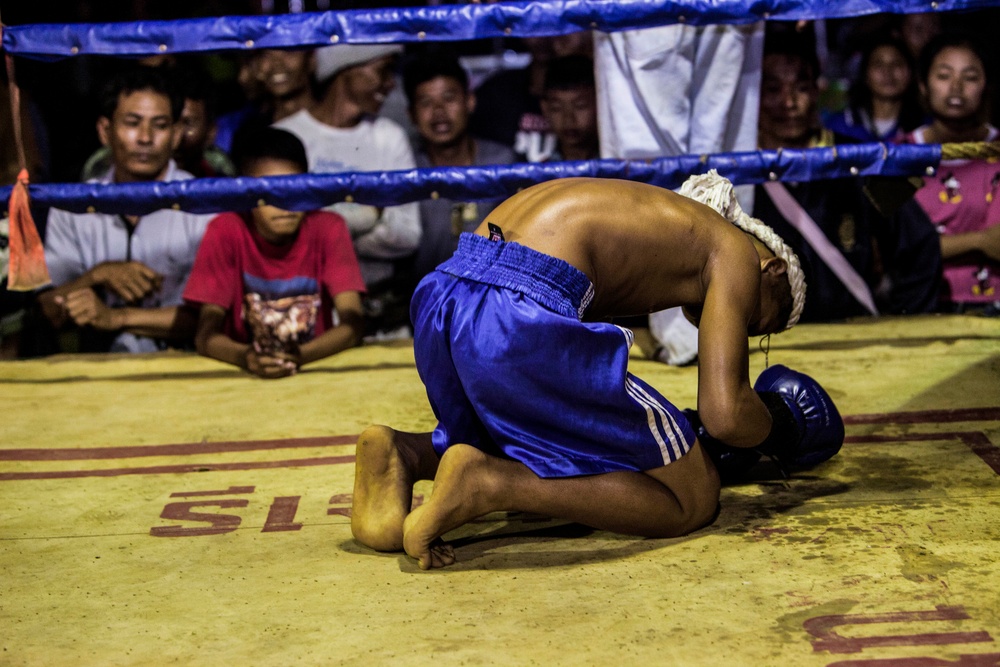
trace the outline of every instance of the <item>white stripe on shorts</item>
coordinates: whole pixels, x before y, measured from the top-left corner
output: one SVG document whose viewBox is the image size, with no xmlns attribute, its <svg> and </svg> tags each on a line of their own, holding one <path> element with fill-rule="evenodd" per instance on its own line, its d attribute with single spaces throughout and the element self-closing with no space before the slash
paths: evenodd
<svg viewBox="0 0 1000 667">
<path fill-rule="evenodd" d="M 626 378 L 626 391 L 647 413 L 648 426 L 653 437 L 658 444 L 663 462 L 667 464 L 680 458 L 684 453 L 677 440 L 678 429 L 676 424 L 668 412 L 646 392 L 630 378 Z"/>
<path fill-rule="evenodd" d="M 678 441 L 682 437 L 682 432 L 669 412 L 654 398 L 631 378 L 626 376 L 626 390 L 630 397 L 646 410 L 647 416 L 647 424 L 651 434 L 658 445 L 661 453 L 661 458 L 665 465 L 680 458 L 686 452 Z M 630 329 L 615 325 L 625 337 L 628 348 L 632 347 L 634 340 L 634 334 Z"/>
<path fill-rule="evenodd" d="M 623 333 L 626 339 L 627 345 L 630 350 L 633 345 L 634 341 L 634 332 L 628 328 L 622 327 L 618 325 L 614 325 Z"/>
</svg>

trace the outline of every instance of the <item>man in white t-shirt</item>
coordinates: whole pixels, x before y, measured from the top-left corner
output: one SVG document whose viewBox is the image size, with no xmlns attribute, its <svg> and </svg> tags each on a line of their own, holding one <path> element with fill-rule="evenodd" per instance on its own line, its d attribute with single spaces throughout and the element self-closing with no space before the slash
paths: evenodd
<svg viewBox="0 0 1000 667">
<path fill-rule="evenodd" d="M 315 51 L 318 101 L 311 109 L 300 111 L 274 124 L 297 135 L 305 147 L 311 173 L 325 173 L 404 170 L 416 167 L 412 147 L 404 130 L 395 122 L 377 115 L 388 94 L 395 85 L 395 61 L 402 49 L 400 45 L 336 45 Z M 413 254 L 420 243 L 421 229 L 418 203 L 381 208 L 362 204 L 344 202 L 329 207 L 345 218 L 351 232 L 363 277 L 369 291 L 366 315 L 376 323 L 383 314 L 388 316 L 376 327 L 384 333 L 386 328 L 408 323 L 404 304 L 395 304 L 391 284 L 394 273 L 394 261 Z M 394 317 L 384 312 L 388 309 L 398 311 Z"/>
</svg>

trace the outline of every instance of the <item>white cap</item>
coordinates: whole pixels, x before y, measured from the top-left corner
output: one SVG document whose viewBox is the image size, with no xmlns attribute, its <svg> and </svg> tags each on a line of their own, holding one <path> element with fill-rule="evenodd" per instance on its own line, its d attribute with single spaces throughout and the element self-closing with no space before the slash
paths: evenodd
<svg viewBox="0 0 1000 667">
<path fill-rule="evenodd" d="M 353 66 L 360 65 L 385 56 L 401 54 L 403 50 L 402 44 L 366 44 L 360 45 L 346 44 L 323 47 L 315 50 L 316 67 L 315 71 L 316 79 L 322 83 L 342 70 Z"/>
</svg>

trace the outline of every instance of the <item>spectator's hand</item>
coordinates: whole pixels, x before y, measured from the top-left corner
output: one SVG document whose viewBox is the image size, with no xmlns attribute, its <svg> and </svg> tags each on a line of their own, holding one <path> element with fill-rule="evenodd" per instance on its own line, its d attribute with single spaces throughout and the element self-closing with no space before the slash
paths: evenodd
<svg viewBox="0 0 1000 667">
<path fill-rule="evenodd" d="M 245 367 L 248 372 L 262 378 L 269 379 L 285 377 L 296 374 L 300 364 L 290 355 L 281 354 L 267 355 L 258 353 L 251 344 L 245 354 Z"/>
<path fill-rule="evenodd" d="M 104 331 L 116 331 L 121 328 L 116 311 L 104 304 L 94 291 L 89 288 L 74 291 L 63 297 L 56 297 L 56 303 L 60 305 L 77 326 L 89 326 Z"/>
<path fill-rule="evenodd" d="M 133 303 L 160 289 L 163 280 L 163 276 L 141 262 L 135 261 L 128 262 L 105 262 L 95 267 L 93 274 L 95 282 L 102 285 L 116 294 L 127 303 Z"/>
<path fill-rule="evenodd" d="M 986 257 L 995 262 L 1000 262 L 1000 222 L 999 222 L 983 230 L 981 242 L 980 246 L 983 253 Z"/>
</svg>

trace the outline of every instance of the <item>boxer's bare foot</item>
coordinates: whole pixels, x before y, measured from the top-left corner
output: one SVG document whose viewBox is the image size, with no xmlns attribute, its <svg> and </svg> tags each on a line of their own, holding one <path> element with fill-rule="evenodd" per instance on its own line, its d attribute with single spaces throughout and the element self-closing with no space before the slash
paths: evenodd
<svg viewBox="0 0 1000 667">
<path fill-rule="evenodd" d="M 501 462 L 468 445 L 460 444 L 449 447 L 441 459 L 430 500 L 415 509 L 406 517 L 403 527 L 403 543 L 406 553 L 418 560 L 421 570 L 447 566 L 455 562 L 455 556 L 451 546 L 443 543 L 438 539 L 443 534 L 468 522 L 477 517 L 502 508 L 495 506 L 494 499 L 499 480 L 497 467 Z"/>
<path fill-rule="evenodd" d="M 371 426 L 359 436 L 356 452 L 356 468 L 351 521 L 352 534 L 359 543 L 379 551 L 397 551 L 403 548 L 403 522 L 411 508 L 413 485 L 421 476 L 421 467 L 427 465 L 426 456 L 422 457 L 421 452 L 430 448 L 429 434 L 400 433 L 386 426 Z"/>
</svg>

